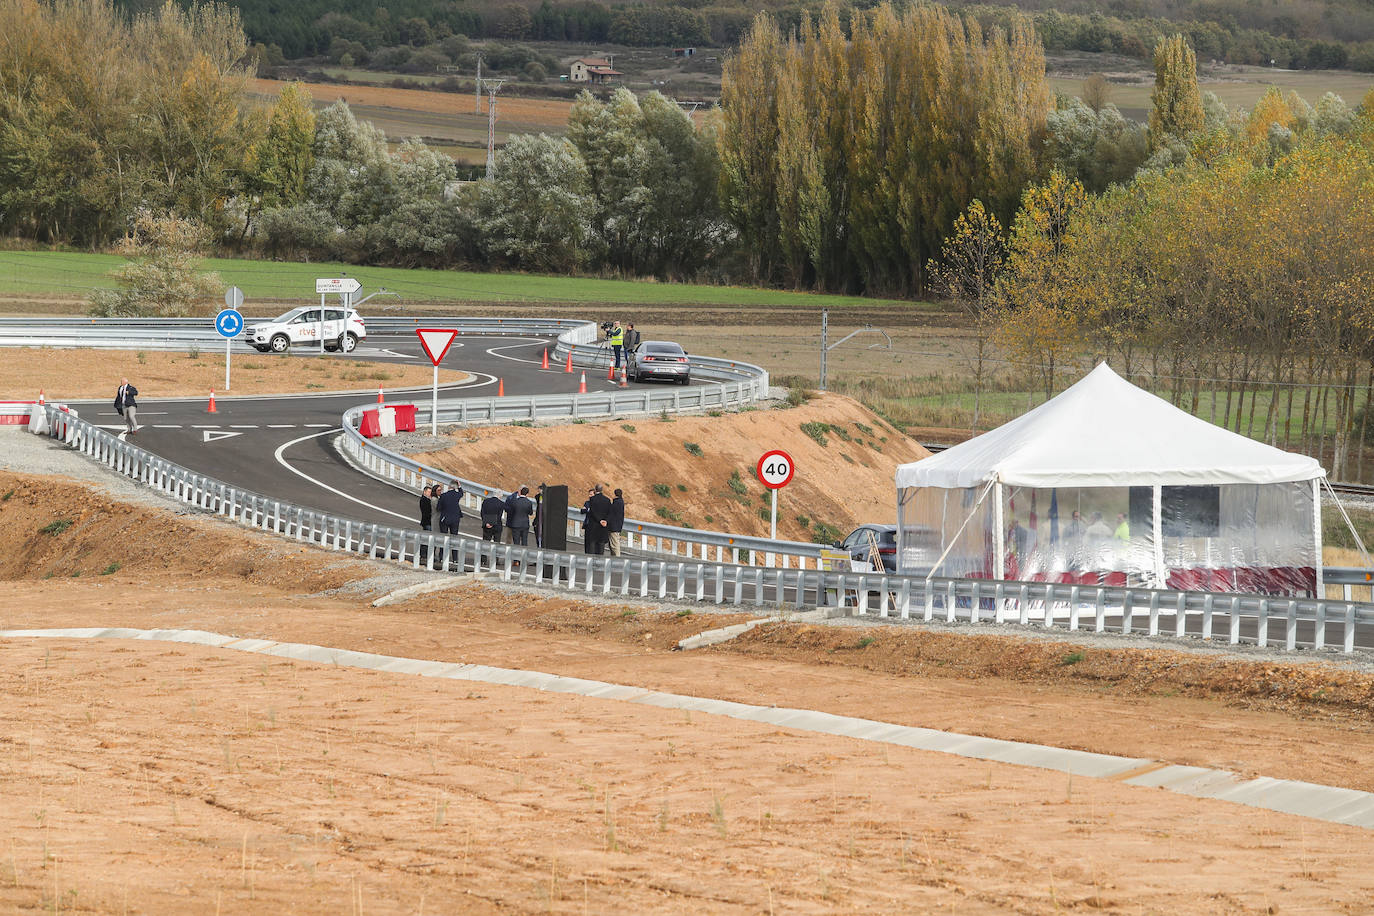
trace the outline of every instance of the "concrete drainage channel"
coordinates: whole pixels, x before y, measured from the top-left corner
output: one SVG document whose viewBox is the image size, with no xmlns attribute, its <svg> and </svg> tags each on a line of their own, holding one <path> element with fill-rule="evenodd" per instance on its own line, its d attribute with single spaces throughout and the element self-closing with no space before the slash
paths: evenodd
<svg viewBox="0 0 1374 916">
<path fill-rule="evenodd" d="M 127 639 L 190 644 L 336 666 L 517 687 L 724 716 L 781 727 L 901 746 L 971 758 L 1039 768 L 1142 787 L 1162 788 L 1183 795 L 1217 800 L 1374 830 L 1374 793 L 1301 782 L 1260 777 L 1248 780 L 1230 772 L 954 733 L 800 709 L 761 706 L 654 691 L 637 687 L 514 669 L 396 657 L 310 645 L 234 637 L 201 631 L 81 628 L 68 629 L 0 631 L 0 638 Z"/>
</svg>

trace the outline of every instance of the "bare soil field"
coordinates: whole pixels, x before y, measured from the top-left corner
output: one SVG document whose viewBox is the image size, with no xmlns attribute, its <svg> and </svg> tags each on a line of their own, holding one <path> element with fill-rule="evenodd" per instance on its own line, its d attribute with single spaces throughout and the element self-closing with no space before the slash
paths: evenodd
<svg viewBox="0 0 1374 916">
<path fill-rule="evenodd" d="M 0 400 L 36 400 L 41 390 L 48 401 L 77 400 L 112 396 L 125 376 L 139 389 L 141 398 L 208 396 L 212 390 L 224 396 L 224 359 L 222 351 L 207 348 L 196 355 L 173 351 L 65 350 L 6 348 L 0 361 Z M 261 395 L 293 390 L 316 391 L 368 390 L 430 386 L 432 379 L 432 367 L 364 362 L 334 353 L 322 359 L 238 353 L 231 360 L 231 395 Z M 440 370 L 440 382 L 450 384 L 469 379 L 467 372 Z"/>
<path fill-rule="evenodd" d="M 0 640 L 0 791 L 0 909 L 137 913 L 698 912 L 725 913 L 931 912 L 1044 914 L 1068 909 L 1120 913 L 1362 913 L 1374 893 L 1368 832 L 1152 790 L 674 711 L 506 688 L 366 672 L 165 643 Z M 476 583 L 379 609 L 368 601 L 395 579 L 394 567 L 343 559 L 208 519 L 120 501 L 83 483 L 3 472 L 0 487 L 0 578 L 7 588 L 0 627 L 113 626 L 187 628 L 425 658 L 526 668 L 745 702 L 768 703 L 1369 789 L 1374 678 L 1351 670 L 1310 663 L 1248 663 L 1192 653 L 1088 649 L 1081 664 L 1058 664 L 1068 645 L 924 630 L 873 629 L 876 641 L 859 648 L 854 630 L 782 625 L 703 653 L 665 652 L 682 636 L 739 618 L 641 604 L 597 603 Z"/>
</svg>

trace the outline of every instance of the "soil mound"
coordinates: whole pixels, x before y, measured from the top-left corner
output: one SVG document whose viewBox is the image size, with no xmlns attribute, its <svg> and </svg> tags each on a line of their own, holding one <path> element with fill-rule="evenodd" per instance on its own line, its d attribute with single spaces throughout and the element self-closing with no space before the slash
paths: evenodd
<svg viewBox="0 0 1374 916">
<path fill-rule="evenodd" d="M 757 459 L 768 449 L 780 448 L 792 455 L 796 476 L 779 494 L 778 534 L 780 538 L 829 543 L 863 522 L 895 523 L 895 467 L 929 455 L 925 449 L 852 399 L 827 393 L 794 408 L 759 409 L 700 417 L 650 417 L 542 428 L 501 426 L 465 430 L 452 448 L 419 456 L 421 461 L 461 476 L 511 487 L 544 483 L 569 485 L 571 502 L 579 506 L 589 486 L 600 481 L 625 491 L 628 517 L 759 536 L 769 534 L 769 493 L 756 477 Z"/>
<path fill-rule="evenodd" d="M 97 577 L 122 571 L 161 581 L 181 579 L 190 584 L 209 578 L 240 578 L 261 586 L 309 592 L 336 588 L 369 574 L 363 566 L 349 561 L 329 564 L 299 562 L 306 549 L 259 533 L 225 531 L 221 522 L 118 503 L 98 490 L 65 479 L 0 473 L 0 542 L 7 546 L 0 554 L 0 581 L 64 578 Z"/>
</svg>

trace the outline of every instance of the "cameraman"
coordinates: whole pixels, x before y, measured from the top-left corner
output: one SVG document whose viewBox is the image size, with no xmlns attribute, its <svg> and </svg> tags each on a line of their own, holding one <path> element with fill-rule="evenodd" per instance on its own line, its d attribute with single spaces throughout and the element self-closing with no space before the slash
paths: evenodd
<svg viewBox="0 0 1374 916">
<path fill-rule="evenodd" d="M 611 344 L 614 355 L 614 368 L 618 370 L 621 365 L 622 354 L 624 347 L 624 340 L 625 332 L 618 319 L 613 324 L 613 325 L 606 333 L 606 338 Z"/>
</svg>

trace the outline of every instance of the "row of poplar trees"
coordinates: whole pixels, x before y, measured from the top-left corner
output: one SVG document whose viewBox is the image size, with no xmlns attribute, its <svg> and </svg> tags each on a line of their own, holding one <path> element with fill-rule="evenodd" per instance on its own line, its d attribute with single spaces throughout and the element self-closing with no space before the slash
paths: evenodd
<svg viewBox="0 0 1374 916">
<path fill-rule="evenodd" d="M 924 290 L 926 265 L 969 202 L 980 198 L 1006 223 L 1014 213 L 1023 187 L 1037 175 L 1037 158 L 1051 105 L 1042 47 L 1028 18 L 1012 15 L 1005 27 L 989 28 L 936 6 L 915 6 L 899 11 L 887 4 L 852 16 L 847 34 L 833 6 L 786 38 L 768 15 L 762 13 L 725 67 L 722 86 L 721 163 L 724 213 L 740 234 L 754 281 L 836 290 L 900 294 Z"/>
</svg>

